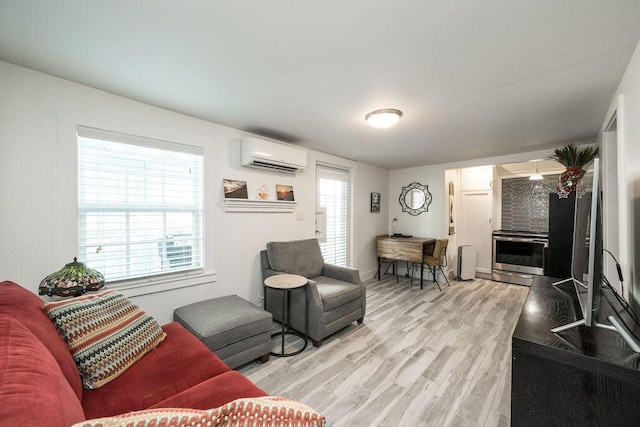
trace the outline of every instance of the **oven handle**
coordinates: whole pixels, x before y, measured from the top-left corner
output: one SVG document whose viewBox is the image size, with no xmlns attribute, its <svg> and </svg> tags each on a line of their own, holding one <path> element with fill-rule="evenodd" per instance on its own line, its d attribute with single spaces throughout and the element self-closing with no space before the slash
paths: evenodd
<svg viewBox="0 0 640 427">
<path fill-rule="evenodd" d="M 548 245 L 548 240 L 544 239 L 536 239 L 517 237 L 509 237 L 497 236 L 493 236 L 493 240 L 504 241 L 524 242 L 527 243 L 540 243 L 546 245 L 544 246 Z"/>
</svg>

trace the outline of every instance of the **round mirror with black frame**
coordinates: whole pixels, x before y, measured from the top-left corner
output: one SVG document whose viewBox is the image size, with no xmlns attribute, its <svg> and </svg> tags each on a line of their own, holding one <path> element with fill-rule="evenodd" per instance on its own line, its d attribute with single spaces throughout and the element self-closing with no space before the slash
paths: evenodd
<svg viewBox="0 0 640 427">
<path fill-rule="evenodd" d="M 432 196 L 428 189 L 428 186 L 414 182 L 403 188 L 399 200 L 403 212 L 407 212 L 414 216 L 418 215 L 423 212 L 428 212 L 428 206 L 431 204 Z"/>
</svg>

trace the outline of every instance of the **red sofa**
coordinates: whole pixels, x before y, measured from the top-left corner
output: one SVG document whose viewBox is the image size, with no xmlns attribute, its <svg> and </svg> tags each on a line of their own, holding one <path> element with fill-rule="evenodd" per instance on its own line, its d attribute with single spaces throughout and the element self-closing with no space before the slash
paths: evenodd
<svg viewBox="0 0 640 427">
<path fill-rule="evenodd" d="M 12 282 L 0 282 L 0 422 L 4 425 L 30 425 L 67 426 L 87 419 L 115 415 L 143 409 L 173 407 L 204 409 L 214 408 L 239 398 L 258 397 L 268 395 L 239 373 L 233 371 L 182 326 L 173 322 L 162 327 L 167 335 L 163 342 L 116 379 L 97 390 L 86 390 L 82 388 L 80 375 L 66 344 L 42 309 L 43 301 L 35 294 Z"/>
</svg>

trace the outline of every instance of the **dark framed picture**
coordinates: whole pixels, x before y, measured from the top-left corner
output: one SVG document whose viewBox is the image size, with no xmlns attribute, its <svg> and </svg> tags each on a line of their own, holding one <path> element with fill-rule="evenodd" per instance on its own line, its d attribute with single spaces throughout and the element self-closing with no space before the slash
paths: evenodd
<svg viewBox="0 0 640 427">
<path fill-rule="evenodd" d="M 377 192 L 372 192 L 371 194 L 370 207 L 370 211 L 373 213 L 379 213 L 380 211 L 380 204 L 381 194 Z"/>
<path fill-rule="evenodd" d="M 286 201 L 294 201 L 294 196 L 293 187 L 289 185 L 283 185 L 277 184 L 276 186 L 276 190 L 277 200 Z"/>
<path fill-rule="evenodd" d="M 248 199 L 248 193 L 247 188 L 246 181 L 223 179 L 224 196 L 225 198 Z"/>
</svg>

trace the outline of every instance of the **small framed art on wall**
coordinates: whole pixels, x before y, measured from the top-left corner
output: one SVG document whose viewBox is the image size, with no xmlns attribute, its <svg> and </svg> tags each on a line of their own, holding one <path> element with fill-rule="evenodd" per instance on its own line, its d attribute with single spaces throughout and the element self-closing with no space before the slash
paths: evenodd
<svg viewBox="0 0 640 427">
<path fill-rule="evenodd" d="M 377 192 L 373 192 L 371 193 L 370 206 L 370 211 L 373 213 L 379 213 L 380 211 L 380 204 L 381 194 Z"/>
</svg>

